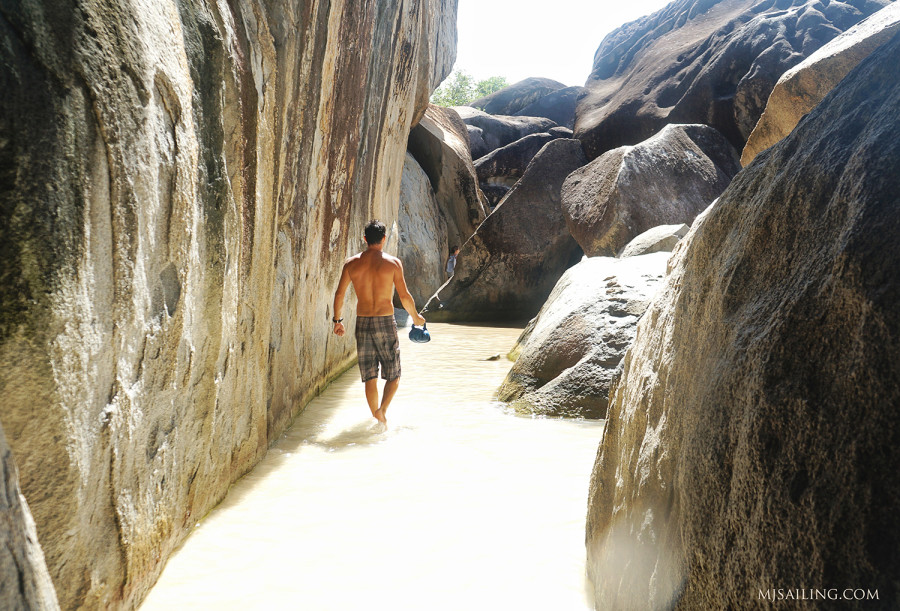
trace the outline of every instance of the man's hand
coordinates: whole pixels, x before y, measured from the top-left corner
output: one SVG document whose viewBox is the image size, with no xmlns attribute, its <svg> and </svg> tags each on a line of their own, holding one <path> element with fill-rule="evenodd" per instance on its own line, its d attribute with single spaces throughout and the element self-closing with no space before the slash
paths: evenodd
<svg viewBox="0 0 900 611">
<path fill-rule="evenodd" d="M 344 326 L 342 322 L 338 322 L 334 324 L 333 332 L 340 337 L 344 336 L 345 332 L 345 330 Z"/>
<path fill-rule="evenodd" d="M 413 318 L 415 325 L 419 326 L 423 326 L 426 322 L 424 318 L 420 315 L 416 313 L 413 317 Z"/>
</svg>

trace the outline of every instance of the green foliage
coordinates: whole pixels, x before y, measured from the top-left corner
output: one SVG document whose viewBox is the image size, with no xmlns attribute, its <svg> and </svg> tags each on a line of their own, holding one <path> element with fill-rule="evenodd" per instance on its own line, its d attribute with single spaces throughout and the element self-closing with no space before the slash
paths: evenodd
<svg viewBox="0 0 900 611">
<path fill-rule="evenodd" d="M 476 82 L 472 76 L 461 70 L 456 70 L 435 90 L 431 97 L 431 103 L 444 107 L 465 105 L 474 100 L 490 94 L 508 85 L 506 77 L 494 76 Z"/>
<path fill-rule="evenodd" d="M 473 96 L 475 83 L 473 78 L 468 73 L 459 70 L 453 72 L 434 92 L 431 97 L 431 103 L 441 106 L 461 106 L 476 98 Z"/>
<path fill-rule="evenodd" d="M 475 86 L 475 99 L 481 98 L 497 91 L 507 86 L 508 85 L 507 78 L 500 76 L 493 76 L 480 81 Z"/>
</svg>

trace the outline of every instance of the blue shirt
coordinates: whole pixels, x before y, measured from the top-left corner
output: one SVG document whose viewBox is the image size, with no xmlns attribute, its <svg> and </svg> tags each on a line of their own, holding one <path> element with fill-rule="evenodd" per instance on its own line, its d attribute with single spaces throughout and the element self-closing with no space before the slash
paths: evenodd
<svg viewBox="0 0 900 611">
<path fill-rule="evenodd" d="M 446 271 L 448 275 L 453 275 L 456 263 L 456 254 L 451 254 L 448 259 L 447 265 L 446 267 Z"/>
</svg>

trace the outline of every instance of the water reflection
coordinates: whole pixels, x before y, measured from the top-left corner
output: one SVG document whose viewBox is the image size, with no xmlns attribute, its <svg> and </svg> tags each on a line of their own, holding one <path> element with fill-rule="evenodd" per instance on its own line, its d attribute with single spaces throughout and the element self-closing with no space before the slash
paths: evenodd
<svg viewBox="0 0 900 611">
<path fill-rule="evenodd" d="M 386 432 L 385 428 L 379 423 L 375 422 L 360 422 L 330 438 L 326 438 L 311 440 L 307 442 L 316 445 L 329 451 L 332 451 L 349 448 L 353 446 L 374 444 L 383 440 Z"/>
<path fill-rule="evenodd" d="M 599 423 L 517 418 L 491 401 L 510 364 L 507 360 L 484 360 L 507 352 L 519 334 L 519 329 L 434 324 L 430 344 L 415 344 L 401 339 L 403 378 L 383 433 L 368 413 L 356 367 L 349 371 L 312 402 L 257 468 L 234 486 L 223 503 L 206 518 L 172 559 L 142 608 L 359 610 L 366 609 L 590 609 L 584 594 L 584 521 L 589 477 L 602 428 Z"/>
</svg>

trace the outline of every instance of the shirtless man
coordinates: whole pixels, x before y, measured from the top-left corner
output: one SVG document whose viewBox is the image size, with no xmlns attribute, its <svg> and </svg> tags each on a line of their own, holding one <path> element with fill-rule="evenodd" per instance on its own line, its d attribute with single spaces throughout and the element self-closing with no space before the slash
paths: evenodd
<svg viewBox="0 0 900 611">
<path fill-rule="evenodd" d="M 401 303 L 417 325 L 424 325 L 425 319 L 416 312 L 414 301 L 407 288 L 400 260 L 383 252 L 386 236 L 386 226 L 378 220 L 372 220 L 366 225 L 364 235 L 368 249 L 346 260 L 334 298 L 333 313 L 334 333 L 339 336 L 345 335 L 342 312 L 346 291 L 351 281 L 357 296 L 357 317 L 355 333 L 361 377 L 365 385 L 365 395 L 372 414 L 381 424 L 386 425 L 386 411 L 397 390 L 401 373 L 398 335 L 392 302 L 394 286 L 396 286 Z M 380 364 L 382 378 L 386 380 L 380 405 L 378 401 L 377 378 Z"/>
</svg>

